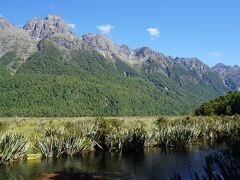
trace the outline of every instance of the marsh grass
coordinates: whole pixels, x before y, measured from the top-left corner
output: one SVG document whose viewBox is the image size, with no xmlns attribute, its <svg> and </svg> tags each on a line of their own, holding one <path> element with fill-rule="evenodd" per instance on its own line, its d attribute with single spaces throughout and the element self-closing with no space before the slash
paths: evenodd
<svg viewBox="0 0 240 180">
<path fill-rule="evenodd" d="M 29 146 L 27 153 L 41 153 L 44 158 L 80 155 L 86 151 L 94 151 L 92 150 L 112 152 L 114 151 L 121 152 L 134 152 L 142 149 L 147 146 L 159 146 L 163 148 L 186 148 L 190 145 L 201 140 L 219 142 L 220 140 L 224 141 L 226 136 L 235 136 L 235 130 L 240 128 L 240 116 L 227 116 L 221 117 L 217 116 L 205 117 L 186 116 L 168 117 L 162 116 L 164 117 L 132 117 L 98 118 L 12 118 L 0 119 L 1 131 L 4 134 L 12 133 L 15 134 L 22 134 L 28 142 Z"/>
<path fill-rule="evenodd" d="M 39 147 L 43 158 L 49 158 L 54 157 L 58 158 L 62 156 L 71 156 L 80 155 L 85 152 L 85 151 L 90 150 L 91 144 L 92 143 L 89 139 L 72 134 L 73 135 L 66 135 L 65 130 L 64 128 L 58 129 L 59 130 L 56 129 L 48 128 L 44 137 L 41 138 L 38 142 Z"/>
<path fill-rule="evenodd" d="M 27 149 L 28 146 L 26 138 L 24 136 L 16 134 L 4 134 L 6 135 L 1 135 L 0 142 L 0 164 L 10 163 L 11 162 L 19 160 L 25 157 L 25 153 Z"/>
<path fill-rule="evenodd" d="M 135 129 L 130 129 L 124 132 L 120 137 L 119 148 L 122 153 L 135 152 L 140 152 L 144 150 L 145 143 L 146 137 L 146 132 L 142 129 L 144 128 L 133 128 Z"/>
</svg>

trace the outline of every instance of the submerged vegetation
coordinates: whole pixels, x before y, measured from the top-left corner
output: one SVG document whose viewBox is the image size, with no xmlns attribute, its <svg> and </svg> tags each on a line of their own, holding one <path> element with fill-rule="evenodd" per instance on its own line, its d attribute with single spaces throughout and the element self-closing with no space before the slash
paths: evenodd
<svg viewBox="0 0 240 180">
<path fill-rule="evenodd" d="M 1 146 L 1 163 L 6 163 L 23 158 L 27 154 L 32 154 L 41 153 L 43 158 L 56 158 L 64 156 L 77 156 L 89 151 L 101 151 L 125 153 L 143 151 L 145 147 L 154 146 L 169 149 L 184 149 L 196 142 L 204 140 L 209 142 L 213 142 L 217 145 L 223 143 L 233 136 L 237 136 L 240 126 L 240 117 L 236 116 L 217 117 L 191 117 L 180 116 L 178 117 L 167 117 L 151 118 L 147 119 L 139 118 L 139 120 L 131 119 L 124 120 L 120 118 L 110 119 L 112 118 L 89 118 L 83 119 L 71 118 L 60 120 L 59 118 L 51 119 L 12 119 L 0 120 L 2 134 L 7 134 L 2 136 L 0 144 Z M 15 129 L 13 133 L 12 129 Z"/>
</svg>

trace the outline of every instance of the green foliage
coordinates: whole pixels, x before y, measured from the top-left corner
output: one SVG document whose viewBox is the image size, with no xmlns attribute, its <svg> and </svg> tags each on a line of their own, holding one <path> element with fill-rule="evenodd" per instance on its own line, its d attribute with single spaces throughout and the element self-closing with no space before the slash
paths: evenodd
<svg viewBox="0 0 240 180">
<path fill-rule="evenodd" d="M 7 52 L 1 59 L 1 63 L 7 67 L 9 67 L 7 68 L 11 71 L 15 71 L 18 67 L 19 68 L 22 63 L 21 59 L 18 57 L 17 56 L 15 52 Z"/>
<path fill-rule="evenodd" d="M 10 75 L 10 72 L 7 70 L 6 65 L 5 67 L 1 61 L 0 62 L 0 81 L 3 81 L 6 77 Z"/>
<path fill-rule="evenodd" d="M 133 128 L 135 129 L 131 129 L 123 133 L 120 138 L 120 142 L 119 146 L 122 153 L 133 152 L 143 152 L 145 144 L 146 136 L 146 132 L 142 129 L 144 128 Z"/>
<path fill-rule="evenodd" d="M 187 146 L 188 145 L 197 138 L 199 138 L 200 132 L 196 129 L 187 127 L 187 126 L 180 125 L 168 126 L 164 125 L 160 127 L 156 133 L 156 136 L 159 141 L 159 145 L 162 147 L 167 148 L 173 147 L 176 148 L 186 148 Z"/>
<path fill-rule="evenodd" d="M 122 123 L 121 121 L 110 119 L 97 118 L 94 124 L 94 127 L 88 135 L 94 142 L 96 142 L 95 148 L 98 150 L 109 151 L 114 151 L 119 150 L 120 132 L 120 127 Z"/>
<path fill-rule="evenodd" d="M 203 116 L 210 115 L 231 115 L 240 114 L 240 92 L 229 92 L 226 96 L 222 96 L 220 97 L 203 104 L 199 108 L 195 110 L 195 115 L 205 115 Z"/>
<path fill-rule="evenodd" d="M 7 134 L 5 135 L 1 135 L 0 142 L 0 165 L 5 163 L 9 163 L 23 158 L 27 149 L 27 142 L 26 138 L 20 135 L 16 134 Z"/>
<path fill-rule="evenodd" d="M 74 135 L 65 135 L 63 129 L 58 130 L 54 129 L 47 129 L 46 132 L 45 136 L 41 138 L 38 142 L 42 157 L 47 158 L 55 157 L 57 158 L 63 156 L 70 155 L 68 156 L 80 155 L 87 150 L 89 150 L 91 143 L 88 139 Z"/>
</svg>

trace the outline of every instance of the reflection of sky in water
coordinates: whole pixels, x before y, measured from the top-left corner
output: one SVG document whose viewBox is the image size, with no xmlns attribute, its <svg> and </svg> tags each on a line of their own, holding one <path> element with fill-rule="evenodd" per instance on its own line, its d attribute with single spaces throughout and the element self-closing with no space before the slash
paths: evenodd
<svg viewBox="0 0 240 180">
<path fill-rule="evenodd" d="M 205 161 L 205 156 L 209 154 L 212 151 L 195 147 L 188 151 L 174 151 L 164 152 L 157 148 L 146 150 L 145 153 L 133 155 L 135 154 L 125 156 L 114 153 L 91 153 L 82 157 L 76 158 L 63 158 L 56 160 L 46 160 L 42 161 L 38 160 L 24 161 L 10 165 L 0 166 L 0 173 L 2 178 L 7 179 L 19 179 L 19 177 L 30 178 L 41 177 L 38 175 L 45 173 L 64 171 L 70 171 L 71 167 L 75 171 L 97 175 L 102 175 L 111 179 L 113 178 L 128 179 L 158 179 L 169 178 L 169 174 L 174 171 L 181 173 L 183 179 L 189 178 L 189 173 L 190 169 L 203 174 L 203 169 L 202 167 Z"/>
</svg>

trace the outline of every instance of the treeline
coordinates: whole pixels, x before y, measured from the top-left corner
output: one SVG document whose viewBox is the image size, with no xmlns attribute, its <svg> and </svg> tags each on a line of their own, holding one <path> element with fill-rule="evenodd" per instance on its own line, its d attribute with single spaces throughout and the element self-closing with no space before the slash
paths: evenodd
<svg viewBox="0 0 240 180">
<path fill-rule="evenodd" d="M 203 105 L 196 109 L 195 114 L 196 115 L 205 115 L 203 116 L 210 115 L 233 115 L 240 114 L 240 92 L 229 92 L 226 96 L 222 96 L 217 98 L 213 100 L 203 104 Z"/>
</svg>

